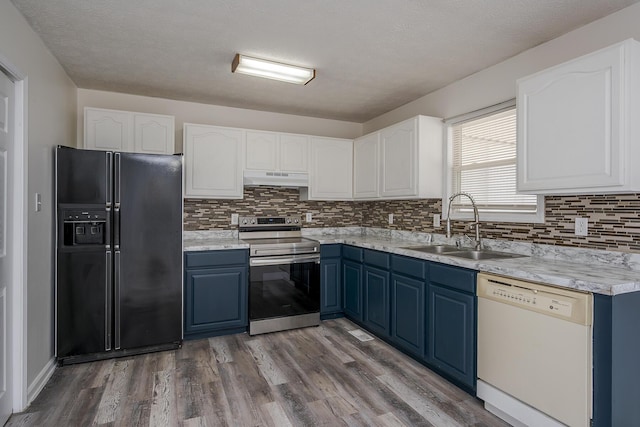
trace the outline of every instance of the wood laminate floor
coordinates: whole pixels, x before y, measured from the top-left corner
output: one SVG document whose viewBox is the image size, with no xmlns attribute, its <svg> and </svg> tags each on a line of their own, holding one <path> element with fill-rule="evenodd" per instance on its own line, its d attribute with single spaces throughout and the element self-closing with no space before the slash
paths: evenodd
<svg viewBox="0 0 640 427">
<path fill-rule="evenodd" d="M 50 381 L 26 412 L 12 415 L 7 426 L 276 426 L 503 426 L 507 425 L 483 409 L 479 401 L 380 340 L 361 342 L 347 332 L 358 327 L 344 318 L 322 322 L 321 326 L 251 337 L 243 334 L 185 342 L 182 349 L 56 368 Z"/>
</svg>

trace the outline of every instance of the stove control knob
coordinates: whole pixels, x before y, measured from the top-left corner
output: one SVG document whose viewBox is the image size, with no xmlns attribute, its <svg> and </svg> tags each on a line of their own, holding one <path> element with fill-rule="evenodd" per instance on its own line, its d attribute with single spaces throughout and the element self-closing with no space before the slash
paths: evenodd
<svg viewBox="0 0 640 427">
<path fill-rule="evenodd" d="M 245 219 L 242 221 L 243 225 L 245 225 L 249 222 L 247 221 L 249 220 Z"/>
<path fill-rule="evenodd" d="M 299 223 L 299 219 L 296 219 L 294 220 L 297 225 Z"/>
<path fill-rule="evenodd" d="M 252 219 L 251 220 L 251 224 L 256 224 L 256 219 L 254 218 Z"/>
<path fill-rule="evenodd" d="M 291 224 L 292 221 L 291 218 L 287 218 L 286 221 L 287 224 Z"/>
</svg>

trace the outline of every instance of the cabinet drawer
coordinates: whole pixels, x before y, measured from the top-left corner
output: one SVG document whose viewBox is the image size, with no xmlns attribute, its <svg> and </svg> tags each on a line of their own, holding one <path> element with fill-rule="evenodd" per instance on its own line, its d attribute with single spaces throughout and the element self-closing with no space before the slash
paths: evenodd
<svg viewBox="0 0 640 427">
<path fill-rule="evenodd" d="M 342 255 L 344 258 L 353 260 L 358 262 L 362 262 L 363 258 L 363 249 L 361 248 L 354 247 L 345 245 L 342 249 Z"/>
<path fill-rule="evenodd" d="M 395 255 L 392 258 L 392 268 L 395 273 L 399 273 L 405 275 L 410 276 L 421 279 L 425 279 L 427 274 L 427 262 L 418 259 L 407 257 Z"/>
<path fill-rule="evenodd" d="M 475 294 L 476 284 L 476 271 L 465 269 L 458 267 L 452 267 L 440 264 L 432 264 L 430 267 L 430 272 L 429 276 L 431 282 L 443 285 L 453 289 Z"/>
<path fill-rule="evenodd" d="M 248 261 L 248 250 L 224 250 L 222 251 L 213 251 L 191 252 L 187 252 L 185 255 L 185 268 L 194 268 L 214 266 L 225 266 L 237 264 L 246 264 Z"/>
<path fill-rule="evenodd" d="M 341 255 L 341 244 L 330 244 L 326 245 L 321 245 L 320 250 L 321 257 L 323 258 L 340 257 Z"/>
<path fill-rule="evenodd" d="M 364 249 L 364 262 L 367 264 L 379 267 L 385 269 L 389 269 L 390 265 L 390 255 L 387 253 L 372 250 L 368 250 Z"/>
</svg>

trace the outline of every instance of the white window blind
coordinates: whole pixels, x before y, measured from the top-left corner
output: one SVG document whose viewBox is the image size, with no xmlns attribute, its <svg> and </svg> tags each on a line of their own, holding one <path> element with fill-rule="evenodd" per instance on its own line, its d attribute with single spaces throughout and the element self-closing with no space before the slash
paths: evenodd
<svg viewBox="0 0 640 427">
<path fill-rule="evenodd" d="M 465 192 L 473 196 L 480 212 L 509 213 L 536 213 L 538 208 L 538 196 L 516 194 L 516 110 L 513 108 L 483 117 L 451 125 L 452 151 L 452 193 Z M 471 205 L 467 198 L 459 197 L 454 200 L 451 207 L 453 212 L 466 212 L 471 210 Z"/>
</svg>

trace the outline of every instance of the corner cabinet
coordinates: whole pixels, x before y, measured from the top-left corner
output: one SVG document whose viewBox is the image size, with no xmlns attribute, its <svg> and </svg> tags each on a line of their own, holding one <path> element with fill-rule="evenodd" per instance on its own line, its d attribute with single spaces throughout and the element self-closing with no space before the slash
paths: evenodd
<svg viewBox="0 0 640 427">
<path fill-rule="evenodd" d="M 374 199 L 379 197 L 379 171 L 380 167 L 379 158 L 379 132 L 374 133 L 358 138 L 354 140 L 354 146 L 353 195 L 354 199 Z"/>
<path fill-rule="evenodd" d="M 442 198 L 442 171 L 443 124 L 440 118 L 424 116 L 418 116 L 356 139 L 354 143 L 354 198 L 367 200 L 390 199 Z"/>
<path fill-rule="evenodd" d="M 310 137 L 310 146 L 309 189 L 301 189 L 301 198 L 311 200 L 351 200 L 353 195 L 352 187 L 353 177 L 353 140 L 345 139 L 318 137 Z"/>
<path fill-rule="evenodd" d="M 184 123 L 185 198 L 243 199 L 243 159 L 245 135 L 245 130 L 232 128 L 190 124 Z"/>
<path fill-rule="evenodd" d="M 571 194 L 633 192 L 640 191 L 640 171 L 634 163 L 640 156 L 640 122 L 636 119 L 640 112 L 640 43 L 631 39 L 518 80 L 517 111 L 518 128 L 517 149 L 517 188 L 519 192 L 533 194 Z"/>
<path fill-rule="evenodd" d="M 84 112 L 84 148 L 88 149 L 130 152 L 150 154 L 173 154 L 175 150 L 175 118 L 172 116 L 124 111 L 85 107 Z"/>
<path fill-rule="evenodd" d="M 325 319 L 342 316 L 343 309 L 342 298 L 341 256 L 341 244 L 331 244 L 329 245 L 321 245 L 320 252 L 321 256 L 320 267 L 321 300 L 320 309 L 321 318 Z"/>
<path fill-rule="evenodd" d="M 184 339 L 195 339 L 218 335 L 245 332 L 248 324 L 248 250 L 225 250 L 219 251 L 185 252 L 184 302 Z"/>
</svg>

